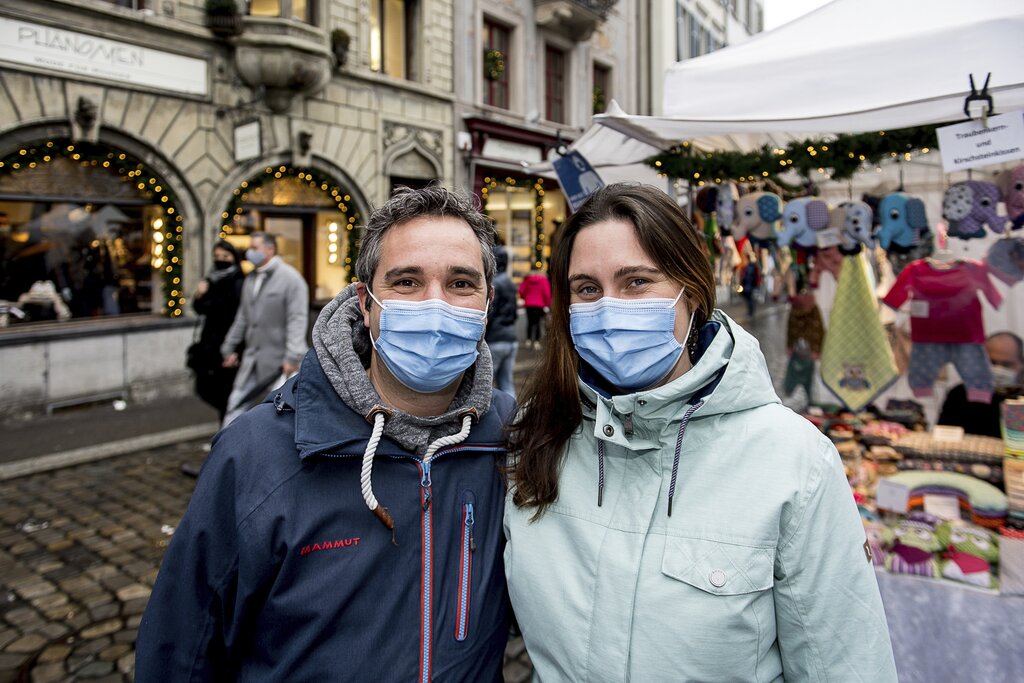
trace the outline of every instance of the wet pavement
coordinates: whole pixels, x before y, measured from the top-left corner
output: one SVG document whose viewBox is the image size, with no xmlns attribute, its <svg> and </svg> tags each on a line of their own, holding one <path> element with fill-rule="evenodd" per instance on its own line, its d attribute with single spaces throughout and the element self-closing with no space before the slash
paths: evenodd
<svg viewBox="0 0 1024 683">
<path fill-rule="evenodd" d="M 135 632 L 167 545 L 193 491 L 195 481 L 179 473 L 181 464 L 201 460 L 204 441 L 192 440 L 0 482 L 0 683 L 47 683 L 71 680 L 111 682 L 133 681 Z M 773 377 L 782 377 L 785 307 L 764 307 L 749 323 L 741 313 L 735 317 L 762 339 Z M 515 683 L 529 679 L 529 661 L 520 639 L 510 641 L 506 657 L 505 680 Z M 521 384 L 536 352 L 523 350 L 517 370 L 517 384 Z"/>
</svg>

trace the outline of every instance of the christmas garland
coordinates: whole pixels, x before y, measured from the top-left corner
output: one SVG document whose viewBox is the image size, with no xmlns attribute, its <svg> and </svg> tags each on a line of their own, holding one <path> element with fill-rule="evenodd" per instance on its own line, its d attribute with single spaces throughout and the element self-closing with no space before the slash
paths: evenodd
<svg viewBox="0 0 1024 683">
<path fill-rule="evenodd" d="M 534 261 L 534 265 L 538 268 L 542 268 L 543 262 L 543 250 L 546 238 L 544 224 L 544 199 L 545 191 L 543 185 L 543 178 L 537 178 L 534 183 L 535 207 Z"/>
<path fill-rule="evenodd" d="M 499 80 L 505 71 L 505 56 L 500 50 L 492 49 L 485 51 L 484 57 L 484 76 L 489 80 Z"/>
<path fill-rule="evenodd" d="M 159 307 L 163 314 L 174 317 L 181 316 L 186 300 L 182 286 L 182 268 L 184 259 L 183 240 L 183 221 L 177 196 L 164 180 L 143 162 L 123 152 L 111 150 L 109 146 L 84 142 L 74 143 L 66 139 L 55 139 L 33 146 L 26 146 L 0 159 L 0 176 L 12 174 L 24 169 L 33 169 L 58 157 L 116 174 L 125 182 L 133 182 L 141 195 L 158 200 L 164 211 L 166 220 L 154 232 L 154 243 L 151 247 L 153 268 L 160 270 L 164 294 L 168 305 Z M 154 250 L 160 248 L 159 254 Z"/>
<path fill-rule="evenodd" d="M 346 245 L 344 265 L 349 271 L 349 282 L 356 282 L 357 278 L 354 271 L 354 265 L 358 256 L 357 241 L 353 232 L 360 216 L 358 212 L 349 214 L 348 207 L 351 197 L 334 179 L 316 170 L 281 165 L 277 167 L 266 167 L 261 175 L 243 182 L 233 190 L 232 197 L 221 217 L 224 222 L 221 226 L 220 237 L 224 237 L 234 231 L 230 221 L 236 216 L 240 216 L 244 210 L 243 202 L 247 200 L 250 192 L 287 176 L 307 182 L 309 186 L 330 194 L 340 212 L 346 216 L 345 230 L 349 233 Z"/>
<path fill-rule="evenodd" d="M 769 178 L 779 183 L 778 176 L 792 170 L 808 179 L 812 170 L 818 170 L 829 179 L 838 180 L 849 179 L 866 164 L 874 165 L 884 160 L 910 160 L 915 152 L 927 154 L 936 143 L 936 124 L 891 131 L 839 135 L 794 142 L 784 149 L 767 145 L 749 153 L 733 151 L 700 152 L 685 142 L 663 154 L 652 157 L 646 163 L 670 177 L 720 183 L 726 179 L 747 182 Z"/>
</svg>

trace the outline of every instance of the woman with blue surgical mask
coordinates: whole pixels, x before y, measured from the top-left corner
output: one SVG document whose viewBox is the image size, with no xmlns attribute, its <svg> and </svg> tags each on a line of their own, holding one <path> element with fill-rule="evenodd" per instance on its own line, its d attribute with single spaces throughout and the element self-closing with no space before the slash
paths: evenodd
<svg viewBox="0 0 1024 683">
<path fill-rule="evenodd" d="M 551 254 L 552 311 L 547 344 L 521 399 L 522 410 L 511 426 L 505 561 L 511 601 L 539 681 L 711 681 L 852 680 L 897 681 L 888 630 L 860 519 L 834 446 L 812 425 L 780 404 L 756 340 L 715 307 L 715 283 L 698 234 L 673 201 L 655 187 L 617 183 L 599 190 L 561 227 Z"/>
</svg>

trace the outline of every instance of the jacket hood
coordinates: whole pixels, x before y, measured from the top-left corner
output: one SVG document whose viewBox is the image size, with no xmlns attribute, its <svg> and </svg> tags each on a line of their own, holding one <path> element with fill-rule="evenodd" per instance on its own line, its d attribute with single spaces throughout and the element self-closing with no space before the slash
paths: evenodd
<svg viewBox="0 0 1024 683">
<path fill-rule="evenodd" d="M 338 431 L 328 417 L 329 405 L 338 397 L 349 408 L 369 421 L 375 408 L 385 407 L 388 412 L 383 434 L 408 451 L 422 455 L 432 440 L 460 431 L 464 414 L 473 413 L 478 417 L 487 413 L 491 402 L 491 360 L 486 344 L 480 343 L 478 359 L 465 373 L 456 395 L 445 414 L 431 417 L 417 417 L 383 404 L 367 373 L 372 353 L 372 345 L 359 308 L 355 284 L 351 284 L 323 309 L 313 328 L 312 339 L 317 363 L 302 363 L 296 394 L 296 440 L 302 456 L 331 451 L 339 447 Z"/>
<path fill-rule="evenodd" d="M 764 357 L 755 338 L 720 310 L 716 310 L 701 331 L 700 356 L 692 368 L 676 380 L 650 390 L 618 395 L 605 395 L 581 377 L 579 384 L 584 405 L 584 418 L 596 420 L 595 437 L 634 450 L 659 447 L 661 430 L 686 410 L 688 405 L 703 402 L 694 418 L 742 411 L 780 401 L 774 390 Z"/>
</svg>

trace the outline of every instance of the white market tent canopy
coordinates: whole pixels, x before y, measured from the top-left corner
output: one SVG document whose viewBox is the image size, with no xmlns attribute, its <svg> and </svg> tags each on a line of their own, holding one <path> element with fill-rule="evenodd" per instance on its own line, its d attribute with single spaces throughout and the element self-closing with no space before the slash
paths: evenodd
<svg viewBox="0 0 1024 683">
<path fill-rule="evenodd" d="M 1024 1 L 1011 0 L 836 0 L 796 20 L 705 56 L 676 63 L 665 73 L 663 116 L 630 116 L 614 105 L 594 121 L 622 134 L 618 136 L 586 133 L 572 147 L 588 157 L 614 158 L 619 165 L 637 161 L 688 139 L 700 149 L 752 150 L 766 143 L 783 146 L 791 140 L 828 134 L 866 132 L 962 120 L 971 73 L 979 90 L 991 71 L 989 89 L 997 113 L 1024 110 Z"/>
</svg>

